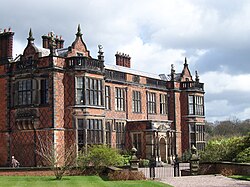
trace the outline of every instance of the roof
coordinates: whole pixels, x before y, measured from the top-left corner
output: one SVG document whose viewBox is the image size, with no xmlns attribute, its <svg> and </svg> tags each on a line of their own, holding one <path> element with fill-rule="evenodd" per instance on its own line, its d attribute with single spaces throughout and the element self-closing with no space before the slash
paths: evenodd
<svg viewBox="0 0 250 187">
<path fill-rule="evenodd" d="M 160 77 L 162 77 L 162 73 L 161 76 L 156 74 L 150 73 L 145 72 L 136 70 L 129 68 L 121 66 L 115 65 L 105 64 L 105 69 L 117 71 L 126 73 L 135 75 L 139 75 L 145 77 L 161 80 L 165 80 Z"/>
<path fill-rule="evenodd" d="M 57 49 L 56 51 L 58 54 L 58 56 L 65 57 L 67 56 L 68 48 L 59 48 L 61 49 Z"/>
<path fill-rule="evenodd" d="M 36 48 L 38 49 L 38 53 L 39 51 L 42 55 L 42 57 L 47 56 L 49 56 L 50 52 L 50 50 L 45 48 L 37 47 Z"/>
</svg>

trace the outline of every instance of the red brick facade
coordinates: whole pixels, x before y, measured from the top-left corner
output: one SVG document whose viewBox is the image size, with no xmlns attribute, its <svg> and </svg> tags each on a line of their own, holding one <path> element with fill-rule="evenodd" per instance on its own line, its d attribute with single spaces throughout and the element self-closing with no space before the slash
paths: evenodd
<svg viewBox="0 0 250 187">
<path fill-rule="evenodd" d="M 63 48 L 63 40 L 52 33 L 43 37 L 43 48 L 37 47 L 34 42 L 33 33 L 29 32 L 28 43 L 23 54 L 13 60 L 12 58 L 13 32 L 10 30 L 0 33 L 0 103 L 1 107 L 0 114 L 0 166 L 9 166 L 11 156 L 14 155 L 20 162 L 22 166 L 41 166 L 46 164 L 36 152 L 40 149 L 41 142 L 52 141 L 55 150 L 62 153 L 71 145 L 77 143 L 78 149 L 93 144 L 107 144 L 112 147 L 127 150 L 135 146 L 138 150 L 138 157 L 147 158 L 155 157 L 158 162 L 171 162 L 176 154 L 180 155 L 194 144 L 202 148 L 204 143 L 204 102 L 203 98 L 204 94 L 203 86 L 196 73 L 196 80 L 192 79 L 186 59 L 182 73 L 176 73 L 172 66 L 170 76 L 146 73 L 130 69 L 131 65 L 131 57 L 125 54 L 116 53 L 116 65 L 104 64 L 103 47 L 99 47 L 99 52 L 97 60 L 91 57 L 86 45 L 83 41 L 80 27 L 79 26 L 75 40 L 68 48 Z"/>
</svg>

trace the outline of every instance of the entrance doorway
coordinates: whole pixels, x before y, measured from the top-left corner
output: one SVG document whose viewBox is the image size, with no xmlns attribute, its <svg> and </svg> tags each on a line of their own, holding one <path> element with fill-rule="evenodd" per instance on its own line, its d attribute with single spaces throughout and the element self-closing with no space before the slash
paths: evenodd
<svg viewBox="0 0 250 187">
<path fill-rule="evenodd" d="M 166 140 L 164 138 L 161 138 L 160 141 L 160 153 L 161 161 L 167 163 L 167 159 L 166 156 L 167 158 L 167 154 L 166 151 L 167 153 Z"/>
</svg>

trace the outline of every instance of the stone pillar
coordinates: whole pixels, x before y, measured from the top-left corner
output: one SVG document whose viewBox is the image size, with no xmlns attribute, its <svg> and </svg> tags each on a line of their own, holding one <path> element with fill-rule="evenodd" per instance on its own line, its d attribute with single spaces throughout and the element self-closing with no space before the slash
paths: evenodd
<svg viewBox="0 0 250 187">
<path fill-rule="evenodd" d="M 139 165 L 139 160 L 136 155 L 137 150 L 134 146 L 131 151 L 132 152 L 132 156 L 130 162 L 130 170 L 134 171 L 138 171 Z"/>
<path fill-rule="evenodd" d="M 196 175 L 198 174 L 199 166 L 199 157 L 197 153 L 197 150 L 194 145 L 193 145 L 191 149 L 191 153 L 192 153 L 190 160 L 190 171 L 191 175 Z"/>
</svg>

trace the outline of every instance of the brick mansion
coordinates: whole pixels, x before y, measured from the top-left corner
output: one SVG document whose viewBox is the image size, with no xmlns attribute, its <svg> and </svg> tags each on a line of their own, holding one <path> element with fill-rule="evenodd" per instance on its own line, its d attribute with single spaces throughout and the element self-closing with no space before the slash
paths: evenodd
<svg viewBox="0 0 250 187">
<path fill-rule="evenodd" d="M 83 39 L 80 26 L 78 26 L 75 38 L 71 46 L 64 47 L 64 40 L 52 32 L 42 36 L 42 47 L 36 46 L 32 31 L 28 33 L 27 44 L 22 54 L 14 58 L 12 53 L 14 37 L 14 33 L 10 28 L 0 31 L 0 156 L 0 166 L 8 166 L 13 154 L 23 166 L 43 166 L 42 158 L 36 152 L 40 148 L 38 144 L 40 140 L 52 140 L 55 148 L 60 145 L 60 149 L 54 149 L 63 153 L 71 144 L 76 144 L 78 150 L 93 144 L 104 144 L 120 150 L 130 150 L 134 146 L 137 150 L 137 157 L 149 159 L 153 157 L 160 162 L 171 163 L 176 154 L 181 155 L 193 145 L 199 150 L 203 150 L 205 145 L 204 134 L 205 115 L 204 106 L 204 84 L 199 81 L 199 77 L 197 72 L 192 76 L 186 59 L 184 59 L 182 73 L 175 72 L 175 67 L 171 66 L 166 74 L 155 74 L 138 71 L 131 68 L 131 57 L 123 53 L 116 53 L 114 66 L 111 62 L 105 62 L 103 49 L 100 45 L 96 59 L 92 57 Z"/>
</svg>

